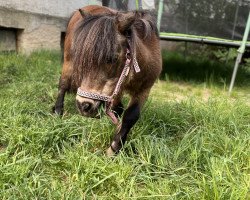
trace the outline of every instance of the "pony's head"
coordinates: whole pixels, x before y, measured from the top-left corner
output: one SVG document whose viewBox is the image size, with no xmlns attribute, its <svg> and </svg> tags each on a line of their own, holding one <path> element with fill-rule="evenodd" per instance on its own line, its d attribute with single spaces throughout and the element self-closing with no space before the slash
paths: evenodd
<svg viewBox="0 0 250 200">
<path fill-rule="evenodd" d="M 130 53 L 130 58 L 134 56 L 139 37 L 143 36 L 144 38 L 152 31 L 152 27 L 149 21 L 141 19 L 147 13 L 131 12 L 118 12 L 117 14 L 109 15 L 105 14 L 101 15 L 84 15 L 82 20 L 78 24 L 74 32 L 73 43 L 71 51 L 73 59 L 73 66 L 74 70 L 73 79 L 80 90 L 91 94 L 110 97 L 114 91 L 119 78 L 123 70 L 126 60 L 126 54 L 129 49 Z M 102 102 L 101 98 L 94 98 L 87 96 L 78 95 L 76 97 L 76 103 L 79 110 L 82 115 L 92 117 L 96 116 L 98 112 L 98 109 Z"/>
</svg>

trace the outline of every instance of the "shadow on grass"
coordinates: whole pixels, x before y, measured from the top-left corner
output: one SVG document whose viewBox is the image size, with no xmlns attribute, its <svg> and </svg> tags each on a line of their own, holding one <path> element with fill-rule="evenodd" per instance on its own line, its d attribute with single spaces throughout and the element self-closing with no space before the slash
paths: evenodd
<svg viewBox="0 0 250 200">
<path fill-rule="evenodd" d="M 163 61 L 163 68 L 160 79 L 168 79 L 174 81 L 199 82 L 206 82 L 209 84 L 222 85 L 230 83 L 234 65 L 234 63 L 224 63 L 212 60 L 210 60 L 206 57 L 202 57 L 199 55 L 196 57 L 192 57 L 188 56 L 185 58 L 182 54 L 178 53 L 163 51 L 162 55 Z M 238 70 L 238 71 L 235 83 L 236 86 L 249 86 L 250 80 L 250 71 L 249 66 L 243 66 L 241 65 Z"/>
</svg>

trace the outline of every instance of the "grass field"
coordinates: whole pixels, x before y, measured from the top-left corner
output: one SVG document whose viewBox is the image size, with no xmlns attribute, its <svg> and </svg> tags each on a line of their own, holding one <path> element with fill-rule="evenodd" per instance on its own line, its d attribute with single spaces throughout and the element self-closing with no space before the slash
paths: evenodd
<svg viewBox="0 0 250 200">
<path fill-rule="evenodd" d="M 51 114 L 51 108 L 55 101 L 61 67 L 60 54 L 51 52 L 34 53 L 30 57 L 13 54 L 0 54 L 0 199 L 133 199 L 223 199 L 227 200 L 250 199 L 250 80 L 247 68 L 240 71 L 235 90 L 231 96 L 227 95 L 228 78 L 223 65 L 211 63 L 206 60 L 193 61 L 189 58 L 187 64 L 180 56 L 164 56 L 166 72 L 153 88 L 151 95 L 143 110 L 141 118 L 133 129 L 122 151 L 115 158 L 107 158 L 104 153 L 110 142 L 115 128 L 105 116 L 99 120 L 80 117 L 75 108 L 74 95 L 66 95 L 65 113 L 62 118 Z"/>
</svg>

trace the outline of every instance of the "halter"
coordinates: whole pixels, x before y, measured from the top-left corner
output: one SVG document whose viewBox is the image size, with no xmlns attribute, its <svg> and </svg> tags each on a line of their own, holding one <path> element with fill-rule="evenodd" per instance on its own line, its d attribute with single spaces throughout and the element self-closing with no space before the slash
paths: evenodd
<svg viewBox="0 0 250 200">
<path fill-rule="evenodd" d="M 89 92 L 81 90 L 80 86 L 77 91 L 77 95 L 79 95 L 79 96 L 91 99 L 98 100 L 106 102 L 105 107 L 105 111 L 106 113 L 111 119 L 114 124 L 118 124 L 119 121 L 118 120 L 114 113 L 111 109 L 112 105 L 113 105 L 113 101 L 119 92 L 122 84 L 127 76 L 128 76 L 131 66 L 130 50 L 128 48 L 126 54 L 126 59 L 124 67 L 118 81 L 114 90 L 111 96 L 108 96 L 96 93 Z M 139 66 L 135 55 L 133 58 L 133 66 L 136 73 L 140 72 L 140 68 Z"/>
</svg>

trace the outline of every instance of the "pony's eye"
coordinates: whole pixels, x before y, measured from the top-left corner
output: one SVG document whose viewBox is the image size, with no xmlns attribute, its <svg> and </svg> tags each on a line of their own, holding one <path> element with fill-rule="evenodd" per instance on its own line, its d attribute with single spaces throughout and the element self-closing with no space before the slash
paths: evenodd
<svg viewBox="0 0 250 200">
<path fill-rule="evenodd" d="M 107 61 L 107 65 L 108 64 L 116 63 L 118 59 L 118 54 L 116 54 L 111 57 L 107 58 L 106 63 Z"/>
</svg>

